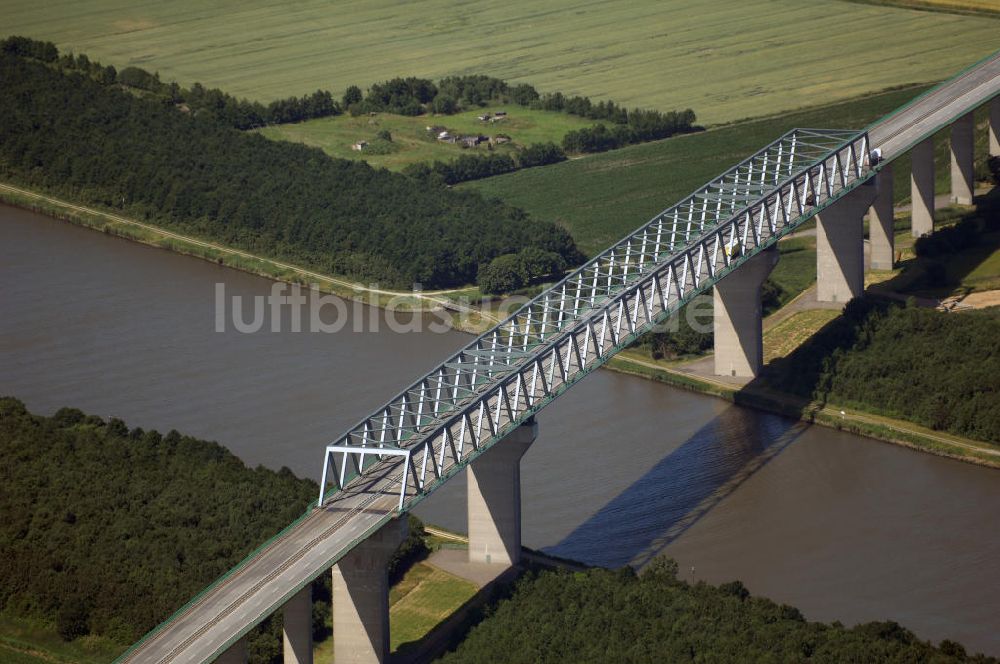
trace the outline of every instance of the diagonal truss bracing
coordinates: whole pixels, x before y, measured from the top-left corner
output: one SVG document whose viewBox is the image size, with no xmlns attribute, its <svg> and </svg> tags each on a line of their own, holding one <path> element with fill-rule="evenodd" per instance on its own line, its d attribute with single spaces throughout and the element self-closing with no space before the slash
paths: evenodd
<svg viewBox="0 0 1000 664">
<path fill-rule="evenodd" d="M 423 377 L 326 448 L 319 504 L 323 503 L 329 483 L 341 490 L 376 465 L 398 465 L 399 510 L 408 509 L 467 463 L 628 344 L 748 259 L 805 221 L 831 201 L 871 177 L 867 132 L 796 128 L 670 208 L 544 292 Z"/>
</svg>

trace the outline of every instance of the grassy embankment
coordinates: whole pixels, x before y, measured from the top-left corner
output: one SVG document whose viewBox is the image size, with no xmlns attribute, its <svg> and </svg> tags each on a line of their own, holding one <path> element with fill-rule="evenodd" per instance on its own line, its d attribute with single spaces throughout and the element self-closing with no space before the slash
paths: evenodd
<svg viewBox="0 0 1000 664">
<path fill-rule="evenodd" d="M 253 0 L 234 5 L 209 6 L 194 0 L 126 6 L 112 0 L 94 0 L 82 8 L 65 0 L 44 3 L 10 0 L 4 6 L 5 32 L 52 40 L 62 49 L 80 52 L 119 68 L 133 64 L 159 73 L 164 80 L 197 81 L 239 96 L 266 101 L 326 88 L 338 94 L 351 84 L 363 86 L 398 75 L 437 78 L 453 74 L 484 73 L 554 91 L 661 109 L 692 107 L 702 123 L 713 124 L 800 108 L 812 99 L 843 100 L 890 86 L 939 79 L 988 54 L 995 46 L 996 23 L 991 19 L 841 2 L 799 3 L 782 0 L 721 0 L 696 7 L 683 0 L 639 3 L 621 0 L 582 6 L 570 0 L 557 0 L 543 6 L 524 0 L 499 3 L 479 0 L 457 7 L 447 0 L 394 5 L 354 2 L 332 6 L 320 0 L 303 0 L 291 8 Z M 878 66 L 873 66 L 871 45 L 878 46 Z M 983 0 L 954 0 L 970 6 Z M 845 41 L 865 46 L 845 49 Z M 914 57 L 914 44 L 920 44 L 920 57 Z"/>
<path fill-rule="evenodd" d="M 512 143 L 497 145 L 495 150 L 500 153 L 516 152 L 516 145 L 551 142 L 558 145 L 568 131 L 594 125 L 593 121 L 560 112 L 533 110 L 514 105 L 495 105 L 451 115 L 433 115 L 413 117 L 382 113 L 372 117 L 343 115 L 291 124 L 273 125 L 259 131 L 270 139 L 293 141 L 320 148 L 333 157 L 349 159 L 363 159 L 373 166 L 399 170 L 410 164 L 435 160 L 450 161 L 464 154 L 484 154 L 489 151 L 485 144 L 469 149 L 437 140 L 426 128 L 430 126 L 443 126 L 454 135 L 478 135 L 493 136 L 504 134 L 512 138 Z M 376 142 L 378 132 L 387 130 L 391 133 L 393 151 L 387 154 L 372 154 L 366 151 L 355 151 L 350 147 L 359 140 Z M 508 112 L 507 118 L 494 123 L 479 121 L 478 115 L 502 108 Z"/>
<path fill-rule="evenodd" d="M 719 397 L 738 404 L 935 454 L 982 465 L 1000 468 L 1000 447 L 923 427 L 904 420 L 882 416 L 830 403 L 824 404 L 763 387 L 753 386 L 744 388 L 679 371 L 676 364 L 651 359 L 644 353 L 634 350 L 626 350 L 610 361 L 608 366 L 615 370 L 697 392 Z M 809 316 L 796 320 L 801 313 L 787 322 L 791 328 L 800 328 L 797 333 L 800 339 L 807 339 L 831 319 L 821 312 L 807 312 Z"/>
</svg>

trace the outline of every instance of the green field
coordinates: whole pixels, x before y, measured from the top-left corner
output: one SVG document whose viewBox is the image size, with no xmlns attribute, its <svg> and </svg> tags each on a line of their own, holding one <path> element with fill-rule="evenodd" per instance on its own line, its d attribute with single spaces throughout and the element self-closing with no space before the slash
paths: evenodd
<svg viewBox="0 0 1000 664">
<path fill-rule="evenodd" d="M 868 4 L 922 9 L 932 11 L 975 14 L 1000 15 L 1000 1 L 996 0 L 851 0 Z"/>
<path fill-rule="evenodd" d="M 212 3 L 184 0 L 167 3 L 124 3 L 120 0 L 52 1 L 6 0 L 3 11 L 3 32 L 55 41 L 60 48 L 81 52 L 114 66 L 139 65 L 187 85 L 196 81 L 248 98 L 267 100 L 322 88 L 339 93 L 350 84 L 366 85 L 395 76 L 439 77 L 452 74 L 482 73 L 535 84 L 538 88 L 663 109 L 692 107 L 704 123 L 713 124 L 840 100 L 891 86 L 940 79 L 995 50 L 999 24 L 993 19 L 842 2 L 803 3 L 796 0 L 716 0 L 710 4 L 681 0 L 614 0 L 586 3 L 567 0 L 548 2 L 474 0 L 459 4 L 444 0 L 414 2 L 302 0 L 293 4 L 274 4 L 258 0 Z"/>
<path fill-rule="evenodd" d="M 826 127 L 861 128 L 911 99 L 924 88 L 910 88 L 777 117 L 625 148 L 537 169 L 532 169 L 460 185 L 524 208 L 534 217 L 554 220 L 566 226 L 584 253 L 593 254 L 605 248 L 671 204 L 794 127 Z M 898 177 L 909 177 L 900 167 Z M 898 187 L 900 196 L 909 192 Z"/>
<path fill-rule="evenodd" d="M 464 150 L 460 145 L 436 141 L 428 126 L 442 126 L 455 135 L 481 135 L 492 137 L 501 134 L 509 135 L 515 143 L 522 145 L 544 142 L 560 143 L 563 135 L 570 130 L 591 126 L 595 122 L 563 113 L 531 110 L 514 105 L 506 105 L 448 115 L 430 115 L 411 117 L 382 113 L 372 117 L 365 115 L 354 117 L 344 115 L 312 120 L 294 124 L 274 125 L 262 129 L 261 133 L 269 138 L 300 142 L 321 148 L 331 156 L 350 159 L 364 159 L 373 165 L 398 170 L 411 163 L 438 160 L 447 161 L 464 154 L 488 153 L 486 144 Z M 389 130 L 396 150 L 389 154 L 370 154 L 352 150 L 350 146 L 360 140 L 375 141 L 380 130 Z M 477 120 L 480 114 L 501 108 L 508 112 L 507 119 L 493 124 Z M 513 151 L 515 146 L 508 144 L 496 146 L 499 151 Z"/>
</svg>

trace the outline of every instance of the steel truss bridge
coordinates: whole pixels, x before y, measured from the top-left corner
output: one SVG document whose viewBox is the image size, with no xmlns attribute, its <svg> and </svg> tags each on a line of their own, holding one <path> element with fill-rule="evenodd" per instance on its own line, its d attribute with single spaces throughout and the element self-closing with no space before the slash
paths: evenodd
<svg viewBox="0 0 1000 664">
<path fill-rule="evenodd" d="M 324 449 L 323 479 L 318 505 L 193 599 L 119 658 L 119 662 L 203 662 L 212 660 L 382 526 L 411 508 L 476 458 L 650 328 L 818 213 L 876 175 L 870 151 L 878 146 L 888 162 L 1000 93 L 1000 52 L 984 60 L 872 126 L 870 132 L 797 128 L 717 177 L 563 279 L 398 394 Z"/>
<path fill-rule="evenodd" d="M 796 128 L 691 194 L 547 290 L 420 379 L 326 448 L 319 503 L 326 501 L 328 485 L 343 489 L 374 465 L 395 467 L 399 511 L 406 511 L 481 453 L 630 343 L 744 263 L 870 176 L 868 132 Z"/>
</svg>

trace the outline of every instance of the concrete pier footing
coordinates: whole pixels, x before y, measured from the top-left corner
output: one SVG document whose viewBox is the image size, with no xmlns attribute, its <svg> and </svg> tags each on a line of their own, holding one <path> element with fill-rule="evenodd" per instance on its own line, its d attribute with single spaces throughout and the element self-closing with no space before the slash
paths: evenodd
<svg viewBox="0 0 1000 664">
<path fill-rule="evenodd" d="M 231 645 L 227 650 L 214 660 L 215 664 L 247 664 L 248 660 L 248 656 L 245 638 L 241 638 Z"/>
<path fill-rule="evenodd" d="M 283 609 L 283 664 L 313 664 L 312 617 L 312 587 L 310 583 L 288 600 Z"/>
<path fill-rule="evenodd" d="M 862 293 L 864 289 L 864 262 L 863 217 L 876 197 L 876 187 L 873 182 L 858 187 L 823 210 L 817 217 L 817 300 L 821 302 L 845 303 Z"/>
<path fill-rule="evenodd" d="M 988 154 L 991 156 L 1000 156 L 1000 97 L 995 97 L 989 104 L 989 143 Z"/>
<path fill-rule="evenodd" d="M 893 193 L 893 170 L 891 164 L 886 164 L 879 172 L 876 178 L 877 195 L 869 211 L 869 233 L 871 254 L 870 267 L 874 270 L 891 270 L 894 263 L 894 239 L 893 218 L 894 214 Z"/>
<path fill-rule="evenodd" d="M 535 439 L 537 432 L 537 424 L 532 422 L 521 426 L 473 461 L 469 466 L 468 477 L 468 522 L 469 544 L 468 553 L 470 562 L 513 565 L 520 561 L 521 542 L 520 460 Z"/>
<path fill-rule="evenodd" d="M 951 202 L 963 205 L 969 205 L 973 204 L 974 186 L 974 130 L 975 126 L 973 113 L 970 112 L 956 120 L 952 125 L 950 134 Z"/>
<path fill-rule="evenodd" d="M 389 620 L 387 564 L 407 534 L 407 522 L 405 517 L 392 520 L 352 550 L 334 566 L 332 574 L 333 631 L 334 635 L 334 661 L 340 664 L 380 664 L 388 660 L 389 651 Z"/>
<path fill-rule="evenodd" d="M 756 377 L 763 365 L 761 287 L 778 261 L 779 255 L 777 246 L 773 246 L 751 258 L 737 269 L 715 284 L 713 297 L 714 309 L 714 358 L 716 375 L 743 377 Z"/>
<path fill-rule="evenodd" d="M 933 138 L 928 138 L 915 146 L 910 150 L 911 162 L 911 200 L 912 204 L 911 223 L 911 231 L 914 238 L 933 232 L 934 210 L 934 189 L 935 183 Z"/>
</svg>

